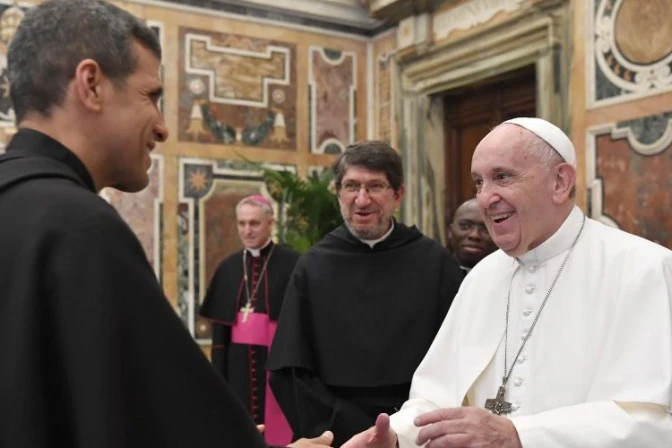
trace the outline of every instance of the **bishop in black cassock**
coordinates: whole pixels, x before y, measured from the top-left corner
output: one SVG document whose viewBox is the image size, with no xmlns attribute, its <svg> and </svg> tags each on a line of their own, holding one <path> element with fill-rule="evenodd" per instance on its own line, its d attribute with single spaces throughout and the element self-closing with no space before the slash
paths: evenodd
<svg viewBox="0 0 672 448">
<path fill-rule="evenodd" d="M 289 443 L 292 437 L 292 432 L 277 402 L 267 386 L 266 359 L 275 330 L 288 280 L 299 257 L 298 253 L 293 250 L 273 243 L 270 238 L 274 222 L 271 204 L 265 197 L 255 195 L 243 199 L 236 208 L 239 234 L 246 248 L 230 256 L 221 263 L 214 275 L 201 308 L 201 315 L 211 320 L 213 331 L 212 364 L 230 384 L 239 399 L 257 424 L 265 424 L 266 428 L 264 435 L 268 443 L 282 445 Z"/>
</svg>

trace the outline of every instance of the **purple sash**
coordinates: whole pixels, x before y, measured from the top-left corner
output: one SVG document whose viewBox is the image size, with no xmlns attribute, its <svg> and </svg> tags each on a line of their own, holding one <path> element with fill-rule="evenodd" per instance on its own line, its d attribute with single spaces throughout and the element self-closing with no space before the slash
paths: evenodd
<svg viewBox="0 0 672 448">
<path fill-rule="evenodd" d="M 246 322 L 243 322 L 243 313 L 238 312 L 237 316 L 236 323 L 232 328 L 231 339 L 233 343 L 270 347 L 277 327 L 276 323 L 270 320 L 267 314 L 257 313 L 253 313 L 249 314 Z M 269 375 L 267 371 L 266 376 L 266 394 L 264 423 L 266 427 L 264 434 L 265 439 L 269 445 L 274 445 L 285 446 L 291 442 L 293 433 L 282 411 L 273 394 L 269 384 Z"/>
</svg>

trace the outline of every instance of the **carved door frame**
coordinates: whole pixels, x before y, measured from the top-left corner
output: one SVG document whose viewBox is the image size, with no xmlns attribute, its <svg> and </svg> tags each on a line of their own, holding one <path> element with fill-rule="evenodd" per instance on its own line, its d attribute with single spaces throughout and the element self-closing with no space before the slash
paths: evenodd
<svg viewBox="0 0 672 448">
<path fill-rule="evenodd" d="M 405 222 L 416 224 L 427 235 L 445 243 L 443 232 L 445 225 L 444 158 L 443 138 L 443 104 L 442 93 L 530 65 L 535 65 L 537 84 L 537 116 L 550 120 L 565 130 L 569 129 L 568 82 L 572 52 L 570 36 L 571 30 L 568 0 L 537 0 L 534 4 L 518 11 L 505 20 L 460 38 L 432 43 L 430 33 L 426 28 L 431 20 L 426 14 L 412 18 L 418 24 L 410 45 L 398 49 L 395 57 L 398 69 L 397 98 L 399 139 L 397 143 L 405 165 L 406 185 L 406 198 L 402 206 L 401 214 Z"/>
</svg>

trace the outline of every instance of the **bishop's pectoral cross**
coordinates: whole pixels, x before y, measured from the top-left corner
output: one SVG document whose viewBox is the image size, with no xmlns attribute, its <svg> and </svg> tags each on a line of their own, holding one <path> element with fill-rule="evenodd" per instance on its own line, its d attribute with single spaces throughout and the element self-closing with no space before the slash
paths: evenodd
<svg viewBox="0 0 672 448">
<path fill-rule="evenodd" d="M 247 322 L 249 315 L 249 314 L 254 313 L 254 309 L 251 305 L 250 301 L 248 301 L 244 307 L 241 307 L 240 312 L 241 312 L 243 313 L 243 317 L 242 321 L 243 323 Z"/>
<path fill-rule="evenodd" d="M 505 386 L 503 385 L 499 387 L 496 398 L 492 399 L 487 399 L 485 404 L 485 408 L 491 411 L 494 415 L 507 414 L 512 412 L 512 404 L 504 400 L 505 390 Z"/>
</svg>

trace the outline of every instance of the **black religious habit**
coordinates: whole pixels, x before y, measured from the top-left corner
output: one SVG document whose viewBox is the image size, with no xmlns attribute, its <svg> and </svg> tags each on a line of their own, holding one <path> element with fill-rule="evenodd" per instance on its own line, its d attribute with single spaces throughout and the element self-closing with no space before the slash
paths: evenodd
<svg viewBox="0 0 672 448">
<path fill-rule="evenodd" d="M 228 382 L 239 399 L 258 425 L 264 423 L 266 396 L 266 364 L 268 349 L 266 345 L 246 344 L 232 342 L 231 337 L 238 313 L 245 308 L 249 293 L 251 306 L 255 313 L 268 314 L 271 321 L 277 321 L 279 316 L 285 291 L 292 272 L 300 254 L 289 248 L 271 243 L 260 251 L 260 257 L 253 257 L 248 250 L 246 258 L 248 281 L 247 288 L 245 284 L 243 265 L 243 250 L 230 256 L 221 263 L 213 276 L 201 309 L 200 314 L 212 321 L 212 364 Z"/>
<path fill-rule="evenodd" d="M 60 446 L 83 448 L 191 447 L 208 446 L 237 448 L 266 446 L 251 419 L 190 336 L 165 297 L 137 238 L 112 206 L 96 194 L 90 174 L 78 158 L 58 142 L 36 131 L 20 129 L 9 145 L 7 154 L 0 157 L 0 251 L 2 255 L 0 278 L 0 446 L 46 448 Z"/>
<path fill-rule="evenodd" d="M 339 446 L 355 434 L 373 425 L 379 412 L 393 413 L 407 399 L 413 374 L 432 342 L 464 277 L 453 257 L 437 242 L 422 235 L 417 229 L 396 222 L 389 237 L 372 248 L 354 237 L 345 225 L 340 226 L 300 258 L 288 287 L 279 324 L 267 366 L 271 373 L 271 386 L 297 437 L 313 437 L 328 429 L 335 433 L 335 446 Z"/>
</svg>

